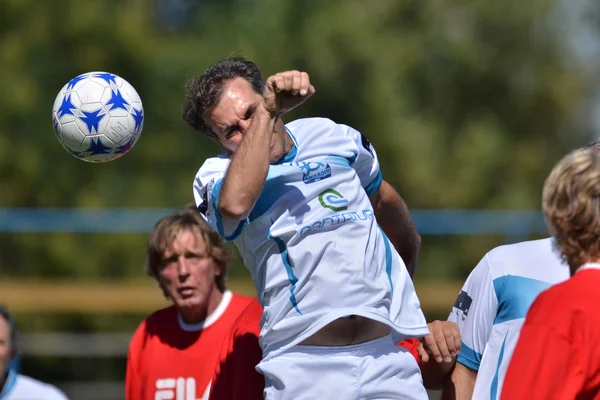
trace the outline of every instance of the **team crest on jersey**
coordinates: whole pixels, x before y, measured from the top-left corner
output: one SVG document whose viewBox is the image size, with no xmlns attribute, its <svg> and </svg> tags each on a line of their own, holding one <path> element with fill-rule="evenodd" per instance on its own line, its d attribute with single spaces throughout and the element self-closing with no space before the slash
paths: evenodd
<svg viewBox="0 0 600 400">
<path fill-rule="evenodd" d="M 295 164 L 302 170 L 303 174 L 303 182 L 306 184 L 317 182 L 330 177 L 331 175 L 331 169 L 330 165 L 326 163 L 316 162 L 299 162 Z"/>
<path fill-rule="evenodd" d="M 320 203 L 324 207 L 332 210 L 338 212 L 347 210 L 348 200 L 343 197 L 339 192 L 333 189 L 327 189 L 319 194 L 318 198 Z"/>
</svg>

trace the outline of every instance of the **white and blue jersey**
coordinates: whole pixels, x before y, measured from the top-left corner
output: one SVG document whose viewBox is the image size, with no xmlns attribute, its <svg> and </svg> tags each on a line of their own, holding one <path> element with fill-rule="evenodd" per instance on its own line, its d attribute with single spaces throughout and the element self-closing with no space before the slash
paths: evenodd
<svg viewBox="0 0 600 400">
<path fill-rule="evenodd" d="M 66 396 L 58 389 L 54 386 L 17 373 L 11 370 L 9 373 L 4 385 L 0 391 L 0 400 L 68 400 Z"/>
<path fill-rule="evenodd" d="M 448 320 L 458 323 L 462 338 L 461 352 L 458 357 L 457 361 L 469 368 L 478 371 L 474 392 L 473 399 L 497 399 L 501 393 L 503 381 L 529 307 L 540 293 L 551 286 L 569 278 L 569 267 L 561 261 L 558 254 L 553 249 L 553 240 L 550 238 L 497 247 L 485 255 L 469 276 L 456 300 Z"/>
<path fill-rule="evenodd" d="M 216 206 L 222 181 L 230 161 L 227 155 L 208 159 L 196 175 L 193 189 L 196 203 L 211 226 L 225 238 L 235 243 L 256 286 L 259 299 L 264 308 L 261 324 L 261 344 L 265 359 L 275 356 L 310 336 L 334 320 L 349 315 L 359 315 L 390 325 L 396 341 L 409 337 L 418 337 L 429 333 L 411 280 L 400 256 L 376 222 L 369 196 L 379 188 L 382 178 L 375 150 L 364 136 L 354 129 L 323 118 L 310 118 L 293 121 L 285 127 L 295 143 L 289 154 L 277 163 L 271 165 L 261 194 L 248 218 L 242 221 L 225 220 L 219 215 Z"/>
</svg>

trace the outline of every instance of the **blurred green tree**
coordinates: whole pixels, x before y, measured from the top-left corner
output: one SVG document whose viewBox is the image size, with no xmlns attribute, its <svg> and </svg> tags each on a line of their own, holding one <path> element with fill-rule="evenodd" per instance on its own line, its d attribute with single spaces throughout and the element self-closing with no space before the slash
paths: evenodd
<svg viewBox="0 0 600 400">
<path fill-rule="evenodd" d="M 318 93 L 290 117 L 325 116 L 360 129 L 378 149 L 385 178 L 396 187 L 412 208 L 538 208 L 542 180 L 564 152 L 585 142 L 592 130 L 589 110 L 599 74 L 582 64 L 571 44 L 549 17 L 558 0 L 540 0 L 528 5 L 518 0 L 495 2 L 463 1 L 373 0 L 316 1 L 312 0 L 206 0 L 194 4 L 179 26 L 161 24 L 155 0 L 52 1 L 4 0 L 0 21 L 0 84 L 5 93 L 0 99 L 0 207 L 178 207 L 192 200 L 191 181 L 204 159 L 218 152 L 217 145 L 186 127 L 180 117 L 185 82 L 222 57 L 238 54 L 256 61 L 266 75 L 285 69 L 304 69 L 310 74 Z M 65 153 L 52 132 L 50 112 L 54 97 L 65 82 L 80 73 L 97 70 L 111 71 L 130 81 L 142 96 L 146 116 L 143 136 L 129 155 L 108 164 L 86 164 Z M 4 274 L 19 276 L 140 277 L 146 236 L 142 235 L 3 235 L 0 244 L 0 267 Z M 485 252 L 502 241 L 499 237 L 424 238 L 420 277 L 463 277 Z"/>
</svg>

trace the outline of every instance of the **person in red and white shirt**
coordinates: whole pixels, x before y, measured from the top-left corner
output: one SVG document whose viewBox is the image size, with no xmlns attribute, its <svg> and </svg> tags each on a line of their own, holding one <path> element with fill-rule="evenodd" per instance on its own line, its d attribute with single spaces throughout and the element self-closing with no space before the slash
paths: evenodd
<svg viewBox="0 0 600 400">
<path fill-rule="evenodd" d="M 508 400 L 523 399 L 533 400 L 538 399 L 600 399 L 600 283 L 600 145 L 596 143 L 571 153 L 558 163 L 545 182 L 543 193 L 543 210 L 557 249 L 570 268 L 571 278 L 541 293 L 533 303 L 528 313 L 506 375 L 501 397 Z"/>
<path fill-rule="evenodd" d="M 137 329 L 131 341 L 127 360 L 126 381 L 126 400 L 154 400 L 158 399 L 191 400 L 208 399 L 210 383 L 223 340 L 241 311 L 248 305 L 251 299 L 233 294 L 225 288 L 225 277 L 228 255 L 223 239 L 206 223 L 200 213 L 193 207 L 188 207 L 177 213 L 164 218 L 157 223 L 149 238 L 147 252 L 146 269 L 148 274 L 155 277 L 165 296 L 173 302 L 172 306 L 155 312 L 143 321 Z"/>
<path fill-rule="evenodd" d="M 262 351 L 259 344 L 260 326 L 260 321 L 263 309 L 257 299 L 254 299 L 239 316 L 224 341 L 218 361 L 213 376 L 209 400 L 262 400 L 265 383 L 264 377 L 255 368 L 262 358 Z M 461 341 L 458 327 L 454 322 L 446 321 L 435 321 L 427 325 L 431 333 L 422 340 L 415 338 L 404 340 L 398 344 L 414 356 L 421 369 L 425 387 L 429 389 L 439 389 L 452 369 L 454 362 L 454 355 L 459 354 Z M 447 357 L 451 358 L 452 362 L 443 361 Z M 442 358 L 437 363 L 434 358 Z"/>
</svg>

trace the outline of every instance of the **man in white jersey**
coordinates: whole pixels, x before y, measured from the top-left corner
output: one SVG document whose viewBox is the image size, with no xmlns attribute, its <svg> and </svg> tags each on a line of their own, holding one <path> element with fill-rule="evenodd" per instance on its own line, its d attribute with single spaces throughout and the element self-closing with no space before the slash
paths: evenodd
<svg viewBox="0 0 600 400">
<path fill-rule="evenodd" d="M 499 399 L 505 375 L 527 313 L 530 306 L 539 293 L 553 285 L 569 278 L 569 267 L 563 263 L 552 247 L 553 238 L 548 238 L 498 247 L 487 253 L 470 274 L 456 300 L 448 320 L 458 323 L 462 339 L 461 351 L 450 379 L 444 391 L 444 399 Z"/>
<path fill-rule="evenodd" d="M 209 223 L 225 238 L 235 243 L 254 281 L 263 311 L 260 340 L 264 358 L 257 368 L 266 378 L 265 395 L 267 399 L 362 398 L 427 399 L 417 364 L 409 353 L 396 345 L 401 339 L 425 336 L 429 332 L 407 268 L 414 270 L 420 243 L 405 204 L 392 187 L 383 181 L 374 148 L 362 134 L 350 127 L 322 118 L 301 119 L 284 125 L 280 117 L 313 95 L 315 91 L 306 72 L 288 71 L 271 76 L 264 82 L 256 64 L 235 56 L 213 64 L 204 74 L 190 82 L 183 117 L 193 128 L 210 135 L 227 153 L 207 160 L 196 175 L 193 188 L 196 203 Z"/>
<path fill-rule="evenodd" d="M 7 309 L 0 305 L 0 400 L 67 400 L 67 397 L 59 390 L 53 386 L 23 375 L 19 374 L 14 366 L 14 361 L 17 354 L 17 349 L 16 345 L 17 335 L 15 324 L 11 315 Z"/>
</svg>

